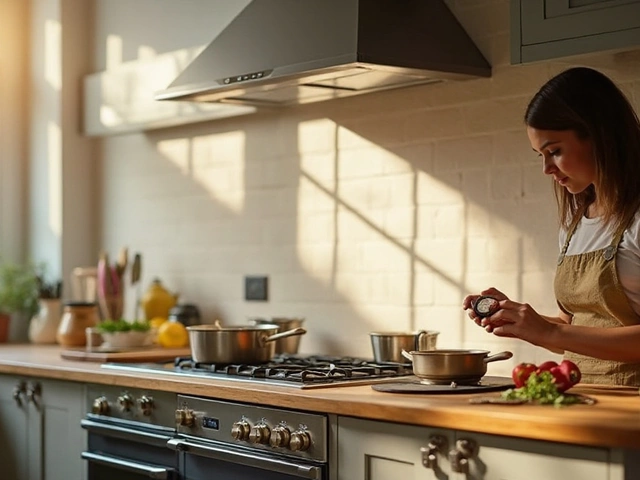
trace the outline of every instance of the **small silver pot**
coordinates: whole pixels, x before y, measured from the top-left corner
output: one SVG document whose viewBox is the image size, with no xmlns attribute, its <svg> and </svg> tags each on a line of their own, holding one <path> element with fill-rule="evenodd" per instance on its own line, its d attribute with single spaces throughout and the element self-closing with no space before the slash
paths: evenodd
<svg viewBox="0 0 640 480">
<path fill-rule="evenodd" d="M 273 317 L 271 318 L 250 318 L 249 320 L 255 325 L 276 325 L 278 328 L 278 333 L 287 331 L 302 327 L 305 318 Z M 298 335 L 281 338 L 275 342 L 275 353 L 278 354 L 282 353 L 295 354 L 298 352 L 301 336 Z"/>
<path fill-rule="evenodd" d="M 307 331 L 299 328 L 277 334 L 278 327 L 274 325 L 249 326 L 238 326 L 222 327 L 218 325 L 204 324 L 187 327 L 193 361 L 201 363 L 230 364 L 236 363 L 243 364 L 254 364 L 265 363 L 271 360 L 275 353 L 275 340 L 294 335 L 302 335 Z"/>
<path fill-rule="evenodd" d="M 510 359 L 513 355 L 510 351 L 505 351 L 489 356 L 489 351 L 483 350 L 441 349 L 443 350 L 402 352 L 402 355 L 413 363 L 413 374 L 420 378 L 422 383 L 435 384 L 448 384 L 452 382 L 461 383 L 476 383 L 486 374 L 488 362 Z"/>
<path fill-rule="evenodd" d="M 426 351 L 435 349 L 439 332 L 422 330 L 415 332 L 373 332 L 369 334 L 370 336 L 375 362 L 380 363 L 389 362 L 406 363 L 402 353 L 403 350 L 412 351 Z"/>
</svg>

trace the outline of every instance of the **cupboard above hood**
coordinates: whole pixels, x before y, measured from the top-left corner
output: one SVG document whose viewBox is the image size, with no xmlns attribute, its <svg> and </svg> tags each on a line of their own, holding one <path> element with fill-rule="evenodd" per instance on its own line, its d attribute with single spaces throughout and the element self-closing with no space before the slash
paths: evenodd
<svg viewBox="0 0 640 480">
<path fill-rule="evenodd" d="M 166 89 L 155 94 L 156 100 L 176 100 L 229 103 L 259 106 L 283 106 L 320 101 L 383 90 L 449 80 L 491 76 L 491 67 L 446 5 L 442 0 L 252 0 L 179 75 Z"/>
</svg>

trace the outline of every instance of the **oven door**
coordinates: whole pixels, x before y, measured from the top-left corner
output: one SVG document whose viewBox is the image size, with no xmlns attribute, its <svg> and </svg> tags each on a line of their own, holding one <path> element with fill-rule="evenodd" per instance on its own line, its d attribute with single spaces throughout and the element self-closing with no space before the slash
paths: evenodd
<svg viewBox="0 0 640 480">
<path fill-rule="evenodd" d="M 174 480 L 178 479 L 177 471 L 178 467 L 178 455 L 174 452 L 167 448 L 167 442 L 172 438 L 172 434 L 165 432 L 154 432 L 128 425 L 116 425 L 108 423 L 97 422 L 84 419 L 80 425 L 88 431 L 88 449 L 82 453 L 82 458 L 87 461 L 88 480 L 132 480 L 151 479 Z"/>
<path fill-rule="evenodd" d="M 216 442 L 201 442 L 179 438 L 170 439 L 167 445 L 171 448 L 183 453 L 180 462 L 184 480 L 202 480 L 214 478 L 218 480 L 299 480 L 303 479 L 314 480 L 327 480 L 327 465 L 302 460 L 286 459 L 281 456 L 245 451 L 228 445 L 224 445 Z"/>
</svg>

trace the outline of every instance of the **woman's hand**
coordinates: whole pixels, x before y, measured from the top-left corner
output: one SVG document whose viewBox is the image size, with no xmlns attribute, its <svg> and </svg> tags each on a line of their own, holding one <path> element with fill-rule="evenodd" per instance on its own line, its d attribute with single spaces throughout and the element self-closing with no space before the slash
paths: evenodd
<svg viewBox="0 0 640 480">
<path fill-rule="evenodd" d="M 489 317 L 481 319 L 480 324 L 487 331 L 501 337 L 515 337 L 521 339 L 538 346 L 544 346 L 558 325 L 540 314 L 528 304 L 516 302 L 509 300 L 499 301 L 501 309 Z"/>
<path fill-rule="evenodd" d="M 468 310 L 468 316 L 479 326 L 484 326 L 490 334 L 492 331 L 490 324 L 488 329 L 482 322 L 485 318 L 479 316 L 475 313 L 473 306 L 480 296 L 491 296 L 500 302 L 509 300 L 505 294 L 493 287 L 492 287 L 476 295 L 468 295 L 463 301 L 463 309 Z M 492 317 L 485 317 L 490 318 Z"/>
</svg>

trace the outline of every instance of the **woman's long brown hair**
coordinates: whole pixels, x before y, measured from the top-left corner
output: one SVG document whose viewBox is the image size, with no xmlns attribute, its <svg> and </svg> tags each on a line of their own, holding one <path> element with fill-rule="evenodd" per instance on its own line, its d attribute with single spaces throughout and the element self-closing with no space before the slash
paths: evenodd
<svg viewBox="0 0 640 480">
<path fill-rule="evenodd" d="M 603 208 L 603 222 L 619 227 L 628 223 L 640 208 L 640 123 L 631 103 L 613 81 L 596 70 L 584 67 L 575 67 L 562 72 L 545 83 L 530 101 L 524 116 L 526 125 L 539 130 L 572 130 L 581 138 L 590 140 L 593 148 L 596 171 L 596 181 L 582 192 L 574 195 L 556 183 L 554 187 L 561 225 L 568 227 L 577 212 L 581 212 L 598 197 L 598 204 Z"/>
</svg>

